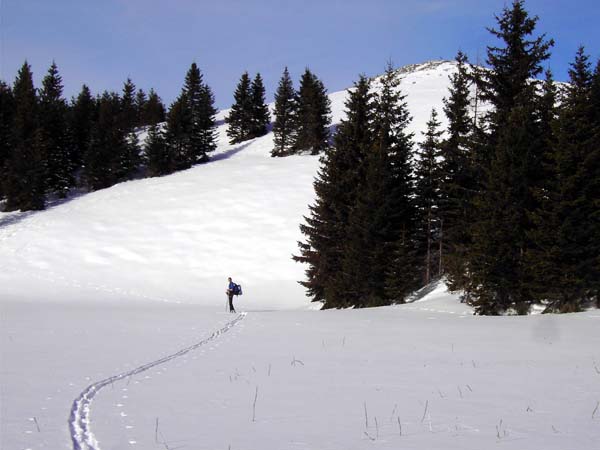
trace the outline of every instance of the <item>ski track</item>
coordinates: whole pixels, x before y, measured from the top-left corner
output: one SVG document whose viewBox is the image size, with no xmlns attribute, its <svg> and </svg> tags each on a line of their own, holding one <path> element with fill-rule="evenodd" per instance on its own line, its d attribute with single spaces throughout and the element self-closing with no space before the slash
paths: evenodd
<svg viewBox="0 0 600 450">
<path fill-rule="evenodd" d="M 91 424 L 90 415 L 92 402 L 96 394 L 105 387 L 115 382 L 140 373 L 184 355 L 210 342 L 231 329 L 245 317 L 247 313 L 243 312 L 234 319 L 205 339 L 195 344 L 180 350 L 177 352 L 133 369 L 91 384 L 74 400 L 70 413 L 69 422 L 69 428 L 74 450 L 100 450 L 99 444 L 91 429 Z"/>
</svg>

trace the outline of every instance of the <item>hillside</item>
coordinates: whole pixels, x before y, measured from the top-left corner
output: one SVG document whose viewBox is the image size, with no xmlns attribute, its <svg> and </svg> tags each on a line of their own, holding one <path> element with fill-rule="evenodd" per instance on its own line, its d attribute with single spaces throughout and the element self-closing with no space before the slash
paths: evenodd
<svg viewBox="0 0 600 450">
<path fill-rule="evenodd" d="M 0 214 L 0 283 L 3 287 L 2 299 L 74 301 L 96 300 L 111 301 L 154 299 L 171 302 L 199 303 L 206 305 L 221 304 L 226 277 L 231 276 L 245 287 L 244 299 L 256 306 L 280 308 L 305 308 L 309 303 L 297 281 L 303 278 L 304 267 L 291 261 L 291 256 L 297 249 L 296 242 L 302 238 L 298 226 L 314 197 L 312 182 L 319 167 L 318 157 L 310 155 L 271 159 L 272 134 L 235 146 L 228 145 L 224 119 L 229 111 L 221 111 L 218 116 L 219 147 L 209 163 L 166 177 L 125 182 L 107 189 L 80 196 L 37 213 Z M 443 96 L 447 95 L 448 77 L 455 69 L 454 62 L 437 61 L 400 68 L 402 85 L 413 119 L 410 129 L 418 141 L 433 107 L 441 113 Z M 333 126 L 343 117 L 346 91 L 331 93 Z"/>
<path fill-rule="evenodd" d="M 378 308 L 314 311 L 298 282 L 305 269 L 290 259 L 300 235 L 298 226 L 314 197 L 312 181 L 320 165 L 317 156 L 270 158 L 271 134 L 236 147 L 226 144 L 224 112 L 220 113 L 220 145 L 211 162 L 170 176 L 128 182 L 57 204 L 40 213 L 0 215 L 0 448 L 104 450 L 116 449 L 345 450 L 383 449 L 448 450 L 510 449 L 589 450 L 600 444 L 600 339 L 597 309 L 576 314 L 490 317 L 476 316 L 440 283 L 423 288 L 411 303 Z M 454 64 L 440 61 L 402 69 L 402 86 L 414 119 L 411 126 L 418 139 L 432 107 L 440 108 Z M 234 301 L 239 314 L 225 313 L 225 278 L 230 275 L 244 286 L 244 295 Z M 334 123 L 342 119 L 345 92 L 331 93 Z"/>
</svg>

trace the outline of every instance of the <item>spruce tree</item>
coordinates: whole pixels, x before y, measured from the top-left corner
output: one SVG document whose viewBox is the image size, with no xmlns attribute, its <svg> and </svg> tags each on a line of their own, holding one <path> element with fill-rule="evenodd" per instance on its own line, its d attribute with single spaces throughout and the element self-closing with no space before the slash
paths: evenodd
<svg viewBox="0 0 600 450">
<path fill-rule="evenodd" d="M 14 99 L 11 87 L 3 81 L 0 81 L 0 201 L 5 197 L 4 191 L 3 182 L 6 177 L 7 166 L 13 146 L 13 124 L 15 109 Z"/>
<path fill-rule="evenodd" d="M 590 153 L 584 164 L 584 169 L 586 173 L 585 177 L 587 181 L 586 188 L 590 218 L 597 219 L 591 224 L 590 239 L 594 245 L 589 252 L 600 256 L 600 219 L 597 214 L 600 209 L 600 59 L 598 59 L 594 71 L 590 92 L 590 119 L 593 129 L 593 136 L 591 140 Z M 593 262 L 587 274 L 587 278 L 590 283 L 591 294 L 596 296 L 596 306 L 600 308 L 600 287 L 598 281 L 600 278 L 600 258 L 596 258 L 595 263 Z"/>
<path fill-rule="evenodd" d="M 250 136 L 254 138 L 263 136 L 267 133 L 270 122 L 270 116 L 268 107 L 265 101 L 265 88 L 260 73 L 258 73 L 253 80 L 250 88 L 251 94 L 252 112 Z"/>
<path fill-rule="evenodd" d="M 470 243 L 470 226 L 472 219 L 473 198 L 475 193 L 473 150 L 473 118 L 470 113 L 470 93 L 471 79 L 466 55 L 459 51 L 456 57 L 457 69 L 456 73 L 450 76 L 449 97 L 444 99 L 444 113 L 448 119 L 447 137 L 442 144 L 440 217 L 441 249 L 441 266 L 451 290 L 465 289 L 468 270 L 466 257 Z"/>
<path fill-rule="evenodd" d="M 62 97 L 63 85 L 56 64 L 53 62 L 46 76 L 43 80 L 39 104 L 39 134 L 38 138 L 42 140 L 47 151 L 45 156 L 47 173 L 46 187 L 49 192 L 55 193 L 62 198 L 66 197 L 69 190 L 74 184 L 71 143 L 68 128 L 68 108 L 66 102 Z"/>
<path fill-rule="evenodd" d="M 234 144 L 242 142 L 252 138 L 254 106 L 253 103 L 253 93 L 251 89 L 251 81 L 248 72 L 244 72 L 241 77 L 234 95 L 234 103 L 231 108 L 230 112 L 225 121 L 228 123 L 227 134 L 230 139 L 230 144 Z"/>
<path fill-rule="evenodd" d="M 120 123 L 121 99 L 117 93 L 110 93 L 105 91 L 98 101 L 98 118 L 93 128 L 89 150 L 86 155 L 85 160 L 84 174 L 89 190 L 96 190 L 109 187 L 123 180 L 123 157 L 127 152 L 127 146 L 126 135 Z"/>
<path fill-rule="evenodd" d="M 135 102 L 136 118 L 136 122 L 135 126 L 138 127 L 144 126 L 149 124 L 144 123 L 144 119 L 143 114 L 147 106 L 148 98 L 144 90 L 140 88 L 136 93 Z"/>
<path fill-rule="evenodd" d="M 71 159 L 73 167 L 77 169 L 81 167 L 90 146 L 92 131 L 95 122 L 97 118 L 97 106 L 96 101 L 92 95 L 88 86 L 84 84 L 76 99 L 72 100 L 69 117 L 69 126 L 71 134 L 72 148 Z"/>
<path fill-rule="evenodd" d="M 148 99 L 145 103 L 140 113 L 141 117 L 140 121 L 142 125 L 151 125 L 160 123 L 166 121 L 166 112 L 165 107 L 161 99 L 156 92 L 151 88 L 148 95 Z"/>
<path fill-rule="evenodd" d="M 350 214 L 342 267 L 348 304 L 359 307 L 380 305 L 403 300 L 405 295 L 414 288 L 413 280 L 403 280 L 404 274 L 411 274 L 416 280 L 415 262 L 410 251 L 406 251 L 406 259 L 401 253 L 401 249 L 414 248 L 414 218 L 412 167 L 410 162 L 412 150 L 412 135 L 405 131 L 410 119 L 404 96 L 399 92 L 399 76 L 390 63 L 381 79 L 381 89 L 375 99 L 373 127 L 371 148 L 366 157 L 365 178 L 357 193 L 356 205 Z"/>
<path fill-rule="evenodd" d="M 38 100 L 33 83 L 31 70 L 29 65 L 26 61 L 18 72 L 13 88 L 14 100 L 15 104 L 13 126 L 13 146 L 7 162 L 6 177 L 4 181 L 4 190 L 6 198 L 6 211 L 21 210 L 39 210 L 44 208 L 46 199 L 45 192 L 46 169 L 45 152 L 38 131 Z"/>
<path fill-rule="evenodd" d="M 348 306 L 361 307 L 381 306 L 389 303 L 388 297 L 391 295 L 395 299 L 397 292 L 395 285 L 392 291 L 388 291 L 387 287 L 392 287 L 392 283 L 387 283 L 386 276 L 392 265 L 392 257 L 396 255 L 395 249 L 399 236 L 394 226 L 398 219 L 398 212 L 395 208 L 394 201 L 397 194 L 393 177 L 391 159 L 386 147 L 375 144 L 367 156 L 366 167 L 366 180 L 358 194 L 357 203 L 350 216 L 346 242 L 343 257 L 342 270 L 345 289 L 343 293 Z"/>
<path fill-rule="evenodd" d="M 274 147 L 271 152 L 271 156 L 286 156 L 291 153 L 295 139 L 296 121 L 297 108 L 296 99 L 296 93 L 293 87 L 293 82 L 286 66 L 275 95 L 275 103 L 274 110 L 275 120 L 273 126 L 273 135 Z"/>
<path fill-rule="evenodd" d="M 406 295 L 419 286 L 419 278 L 415 232 L 416 212 L 414 202 L 414 176 L 412 164 L 413 156 L 413 134 L 408 132 L 407 128 L 412 119 L 409 113 L 405 95 L 401 91 L 399 74 L 389 62 L 381 81 L 382 87 L 377 101 L 375 134 L 376 134 L 375 146 L 387 148 L 392 166 L 393 184 L 391 212 L 389 219 L 393 222 L 391 227 L 393 240 L 390 253 L 386 254 L 385 293 L 388 302 L 404 302 Z"/>
<path fill-rule="evenodd" d="M 148 130 L 148 136 L 145 142 L 145 149 L 147 172 L 149 176 L 162 176 L 172 172 L 173 165 L 171 155 L 169 151 L 164 133 L 161 126 L 155 123 L 151 125 Z"/>
<path fill-rule="evenodd" d="M 217 111 L 214 106 L 214 97 L 209 86 L 204 83 L 202 75 L 196 63 L 192 64 L 186 75 L 184 86 L 180 95 L 172 105 L 168 113 L 166 135 L 174 171 L 188 168 L 195 164 L 208 161 L 208 154 L 216 149 L 215 115 Z"/>
<path fill-rule="evenodd" d="M 168 173 L 184 169 L 189 168 L 187 155 L 190 138 L 189 139 L 191 118 L 189 109 L 186 106 L 187 101 L 183 93 L 173 103 L 170 107 L 166 119 L 166 137 L 167 145 L 170 156 L 171 166 Z"/>
<path fill-rule="evenodd" d="M 541 205 L 532 216 L 537 227 L 530 233 L 536 245 L 528 253 L 533 275 L 532 289 L 537 298 L 549 302 L 547 312 L 569 312 L 581 310 L 582 302 L 595 297 L 600 289 L 600 268 L 598 262 L 600 245 L 597 241 L 598 231 L 598 207 L 600 200 L 600 163 L 595 126 L 592 96 L 592 72 L 588 57 L 580 47 L 569 73 L 570 81 L 556 125 L 556 138 L 551 143 L 550 159 L 553 171 L 549 172 L 539 196 Z"/>
<path fill-rule="evenodd" d="M 127 134 L 131 133 L 137 125 L 137 115 L 136 92 L 136 86 L 129 77 L 123 85 L 121 100 L 120 125 Z"/>
<path fill-rule="evenodd" d="M 474 232 L 469 257 L 470 283 L 468 291 L 479 314 L 498 314 L 511 308 L 520 313 L 527 313 L 532 301 L 527 284 L 524 256 L 531 244 L 527 236 L 531 226 L 528 216 L 537 206 L 531 189 L 540 183 L 543 147 L 535 111 L 537 84 L 530 80 L 542 72 L 541 63 L 548 58 L 552 41 L 545 41 L 544 35 L 528 41 L 535 29 L 537 17 L 531 18 L 524 8 L 523 1 L 514 1 L 510 9 L 506 8 L 498 19 L 499 31 L 491 28 L 490 32 L 504 43 L 504 47 L 488 47 L 488 57 L 489 71 L 478 71 L 477 81 L 482 93 L 482 98 L 493 106 L 485 121 L 489 131 L 485 145 L 484 172 L 482 191 L 476 200 Z"/>
<path fill-rule="evenodd" d="M 326 152 L 321 161 L 321 168 L 314 184 L 317 197 L 315 204 L 310 206 L 310 217 L 305 218 L 306 224 L 301 225 L 301 231 L 307 238 L 307 243 L 299 243 L 300 253 L 294 260 L 308 264 L 306 281 L 301 282 L 313 300 L 324 302 L 324 308 L 331 308 L 348 306 L 344 281 L 341 271 L 346 242 L 348 238 L 348 224 L 351 211 L 355 207 L 358 187 L 364 180 L 364 162 L 371 147 L 372 141 L 373 111 L 373 97 L 368 79 L 361 75 L 353 89 L 349 91 L 346 103 L 346 119 L 342 120 L 334 139 L 334 146 Z"/>
<path fill-rule="evenodd" d="M 186 75 L 183 91 L 183 97 L 186 101 L 186 107 L 189 112 L 190 121 L 189 124 L 189 147 L 187 150 L 187 162 L 189 166 L 199 163 L 207 162 L 209 158 L 209 153 L 213 152 L 216 148 L 215 114 L 218 112 L 214 106 L 214 97 L 212 91 L 208 85 L 203 81 L 203 77 L 195 62 L 192 64 Z"/>
<path fill-rule="evenodd" d="M 295 138 L 294 149 L 295 153 L 307 151 L 314 155 L 318 154 L 329 147 L 329 126 L 331 122 L 331 112 L 330 101 L 323 83 L 307 68 L 301 78 L 299 89 L 297 95 L 297 129 Z"/>
<path fill-rule="evenodd" d="M 416 239 L 418 246 L 422 269 L 422 280 L 424 284 L 429 284 L 432 279 L 441 275 L 439 247 L 442 230 L 440 212 L 442 174 L 439 162 L 441 151 L 441 138 L 440 123 L 437 118 L 437 111 L 433 109 L 424 134 L 424 140 L 420 145 L 420 149 L 417 153 L 417 160 L 415 170 L 416 185 L 415 200 L 417 210 L 416 233 Z"/>
</svg>

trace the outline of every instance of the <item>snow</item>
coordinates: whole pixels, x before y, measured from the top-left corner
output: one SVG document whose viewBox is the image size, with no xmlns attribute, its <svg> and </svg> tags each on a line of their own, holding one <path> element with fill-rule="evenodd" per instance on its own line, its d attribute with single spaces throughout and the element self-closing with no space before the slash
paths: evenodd
<svg viewBox="0 0 600 450">
<path fill-rule="evenodd" d="M 211 162 L 167 177 L 132 181 L 70 199 L 39 213 L 0 213 L 0 449 L 79 449 L 191 448 L 196 449 L 362 449 L 374 446 L 385 449 L 479 449 L 499 446 L 509 449 L 590 449 L 600 446 L 600 314 L 596 311 L 559 316 L 477 317 L 440 283 L 423 289 L 410 304 L 364 310 L 314 311 L 297 280 L 303 279 L 305 267 L 290 260 L 302 236 L 297 228 L 314 197 L 312 182 L 319 165 L 318 156 L 270 157 L 272 134 L 235 147 L 227 143 L 223 111 L 219 115 L 219 147 Z M 434 62 L 405 69 L 401 85 L 414 118 L 411 129 L 419 140 L 433 105 L 440 111 L 454 63 Z M 235 307 L 246 315 L 226 314 L 225 286 L 228 275 L 244 286 L 244 295 L 235 299 Z M 343 117 L 345 92 L 331 94 L 334 124 Z"/>
</svg>

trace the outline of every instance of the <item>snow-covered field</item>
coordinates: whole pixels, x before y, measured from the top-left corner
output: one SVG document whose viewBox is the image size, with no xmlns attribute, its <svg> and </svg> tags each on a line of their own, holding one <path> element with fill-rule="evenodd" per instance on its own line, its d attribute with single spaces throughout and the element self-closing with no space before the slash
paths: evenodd
<svg viewBox="0 0 600 450">
<path fill-rule="evenodd" d="M 219 127 L 220 147 L 210 163 L 168 177 L 132 181 L 55 205 L 42 213 L 0 215 L 0 448 L 9 450 L 78 448 L 111 449 L 297 449 L 342 450 L 372 448 L 443 449 L 600 449 L 600 312 L 594 311 L 573 315 L 492 318 L 476 317 L 441 285 L 409 305 L 354 311 L 313 311 L 297 281 L 303 278 L 303 267 L 290 260 L 300 236 L 298 225 L 313 199 L 312 181 L 318 167 L 317 157 L 270 158 L 271 134 L 239 146 L 228 146 L 224 126 Z M 403 86 L 414 120 L 412 126 L 418 139 L 433 106 L 440 111 L 452 63 L 420 65 L 403 75 Z M 244 295 L 235 301 L 242 315 L 225 314 L 225 286 L 227 275 L 244 286 Z M 334 123 L 342 117 L 345 92 L 331 94 Z"/>
</svg>

